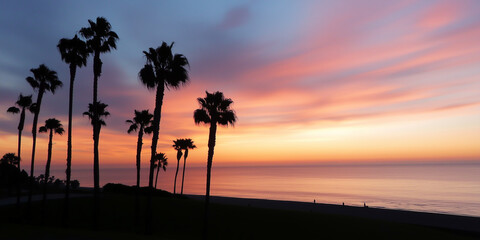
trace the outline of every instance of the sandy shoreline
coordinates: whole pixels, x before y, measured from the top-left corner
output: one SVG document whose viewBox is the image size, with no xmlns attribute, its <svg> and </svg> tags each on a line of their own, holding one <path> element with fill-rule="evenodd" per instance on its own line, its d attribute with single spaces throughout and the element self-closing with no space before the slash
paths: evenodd
<svg viewBox="0 0 480 240">
<path fill-rule="evenodd" d="M 402 210 L 382 209 L 378 208 L 335 205 L 331 204 L 313 203 L 289 201 L 239 198 L 229 197 L 211 196 L 211 202 L 214 203 L 264 208 L 275 209 L 315 212 L 326 214 L 350 216 L 354 217 L 374 219 L 395 222 L 433 227 L 472 232 L 476 234 L 480 234 L 480 217 L 463 216 L 435 213 L 418 212 L 412 211 Z M 204 195 L 186 195 L 193 199 L 204 200 Z"/>
</svg>

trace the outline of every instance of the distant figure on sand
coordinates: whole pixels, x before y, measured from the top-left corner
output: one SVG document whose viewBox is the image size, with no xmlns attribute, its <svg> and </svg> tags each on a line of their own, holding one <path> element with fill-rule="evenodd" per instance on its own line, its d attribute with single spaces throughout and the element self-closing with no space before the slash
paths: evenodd
<svg viewBox="0 0 480 240">
<path fill-rule="evenodd" d="M 342 204 L 343 207 L 345 205 L 343 201 Z"/>
<path fill-rule="evenodd" d="M 368 207 L 364 201 L 364 207 L 367 208 L 368 208 Z"/>
<path fill-rule="evenodd" d="M 315 198 L 313 202 L 314 202 L 315 205 L 316 201 Z"/>
</svg>

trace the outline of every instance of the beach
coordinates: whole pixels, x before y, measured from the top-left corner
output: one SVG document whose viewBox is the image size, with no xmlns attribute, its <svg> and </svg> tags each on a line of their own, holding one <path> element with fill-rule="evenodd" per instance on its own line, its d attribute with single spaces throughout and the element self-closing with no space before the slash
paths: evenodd
<svg viewBox="0 0 480 240">
<path fill-rule="evenodd" d="M 342 239 L 350 239 L 354 237 L 374 239 L 416 239 L 480 239 L 480 218 L 454 215 L 363 207 L 306 202 L 211 196 L 211 205 L 210 226 L 212 233 L 211 239 L 285 239 L 315 237 Z M 13 199 L 6 198 L 0 199 L 0 213 L 10 216 L 1 228 L 7 239 L 28 239 L 39 236 L 43 239 L 124 239 L 128 236 L 138 239 L 152 239 L 142 233 L 142 229 L 132 225 L 134 196 L 123 193 L 103 192 L 101 224 L 102 232 L 92 231 L 90 222 L 91 192 L 72 193 L 72 222 L 76 226 L 69 229 L 61 229 L 61 207 L 63 203 L 62 194 L 52 194 L 47 202 L 48 224 L 37 225 L 43 221 L 35 214 L 36 224 L 15 224 L 15 208 Z M 204 195 L 188 195 L 181 197 L 170 195 L 170 197 L 154 197 L 155 223 L 161 223 L 161 227 L 156 229 L 154 233 L 157 239 L 195 239 L 199 237 L 204 209 Z M 39 211 L 40 198 L 34 195 L 34 212 Z M 140 201 L 145 203 L 145 197 Z"/>
<path fill-rule="evenodd" d="M 461 216 L 445 214 L 397 210 L 366 207 L 349 206 L 318 203 L 311 203 L 291 201 L 268 200 L 262 199 L 253 199 L 211 196 L 210 202 L 215 203 L 252 207 L 274 209 L 320 213 L 325 214 L 349 216 L 355 217 L 372 219 L 425 226 L 470 232 L 480 235 L 480 217 Z M 197 195 L 189 195 L 192 199 L 203 200 L 205 196 Z"/>
</svg>

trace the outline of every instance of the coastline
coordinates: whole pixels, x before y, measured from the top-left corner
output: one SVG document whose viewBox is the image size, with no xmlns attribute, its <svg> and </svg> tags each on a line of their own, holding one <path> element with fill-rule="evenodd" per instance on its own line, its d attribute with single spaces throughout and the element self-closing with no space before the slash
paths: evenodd
<svg viewBox="0 0 480 240">
<path fill-rule="evenodd" d="M 322 236 L 327 239 L 353 239 L 357 238 L 376 239 L 480 239 L 480 218 L 440 214 L 350 206 L 303 202 L 211 196 L 212 215 L 211 222 L 212 229 L 217 235 L 216 239 L 232 239 L 232 233 L 240 239 L 250 238 L 255 239 L 307 239 L 313 236 Z M 48 230 L 42 226 L 19 224 L 4 218 L 8 239 L 32 239 L 36 236 L 42 236 L 46 239 L 106 239 L 96 237 L 97 232 L 91 232 L 89 223 L 91 211 L 84 211 L 91 208 L 91 192 L 76 193 L 76 200 L 72 201 L 75 218 L 73 222 L 78 230 L 60 228 L 60 218 L 62 210 L 59 206 L 61 194 L 53 194 L 51 200 L 58 199 L 49 204 L 49 226 Z M 204 195 L 186 195 L 182 197 L 169 194 L 155 197 L 154 205 L 159 206 L 155 210 L 156 221 L 164 223 L 163 228 L 166 232 L 161 231 L 154 233 L 162 239 L 177 239 L 173 236 L 185 237 L 183 239 L 195 239 L 202 230 L 198 223 L 202 218 L 204 211 Z M 103 210 L 102 226 L 104 230 L 117 232 L 122 229 L 127 233 L 140 233 L 143 228 L 136 228 L 132 224 L 134 213 L 134 196 L 121 191 L 103 194 L 104 203 L 108 203 Z M 6 215 L 15 218 L 16 211 L 13 205 L 2 209 Z M 36 223 L 40 222 L 41 216 L 36 214 Z M 178 229 L 189 229 L 179 235 Z M 41 209 L 41 205 L 35 204 L 37 212 Z M 122 233 L 115 239 L 124 239 Z M 173 221 L 165 221 L 165 219 L 178 219 Z M 139 239 L 152 239 L 143 237 L 139 235 Z M 22 229 L 20 235 L 18 230 L 11 229 Z"/>
<path fill-rule="evenodd" d="M 439 228 L 456 231 L 470 232 L 477 236 L 480 236 L 480 217 L 455 215 L 451 214 L 435 213 L 406 210 L 371 207 L 365 207 L 319 203 L 293 201 L 247 198 L 230 197 L 220 196 L 210 196 L 211 203 L 217 204 L 280 210 L 311 212 L 332 215 L 339 215 L 360 218 L 370 219 L 393 222 L 416 225 Z M 83 193 L 73 193 L 70 197 L 75 198 L 89 197 L 91 194 L 89 190 L 93 190 L 93 188 L 87 187 L 82 187 Z M 5 198 L 0 200 L 0 206 L 11 205 L 15 203 L 15 197 Z M 189 198 L 198 201 L 204 201 L 205 195 L 184 194 Z M 48 197 L 49 200 L 64 198 L 64 194 L 50 194 Z M 32 201 L 41 201 L 40 195 L 34 195 Z M 22 203 L 27 201 L 25 195 L 21 200 Z"/>
<path fill-rule="evenodd" d="M 313 212 L 332 215 L 339 215 L 379 220 L 402 223 L 431 227 L 440 228 L 457 231 L 461 231 L 470 232 L 476 234 L 480 234 L 480 217 L 454 215 L 437 213 L 420 212 L 405 210 L 353 206 L 303 202 L 276 200 L 245 198 L 241 198 L 217 196 L 210 196 L 211 203 L 251 207 L 294 211 Z M 185 195 L 190 198 L 203 201 L 205 197 L 204 195 Z"/>
</svg>

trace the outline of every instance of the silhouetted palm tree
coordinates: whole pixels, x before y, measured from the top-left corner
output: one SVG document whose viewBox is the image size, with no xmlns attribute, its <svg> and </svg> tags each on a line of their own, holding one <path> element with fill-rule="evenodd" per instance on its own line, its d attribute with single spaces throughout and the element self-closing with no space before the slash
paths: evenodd
<svg viewBox="0 0 480 240">
<path fill-rule="evenodd" d="M 98 153 L 100 130 L 101 130 L 101 126 L 105 126 L 106 124 L 102 117 L 106 117 L 110 115 L 110 114 L 106 109 L 108 105 L 101 102 L 97 102 L 94 104 L 90 103 L 88 107 L 88 112 L 83 113 L 84 116 L 88 116 L 91 121 L 91 123 L 97 131 L 94 131 L 93 140 L 94 138 L 94 168 L 96 163 L 98 168 L 99 158 L 99 151 Z M 98 229 L 98 219 L 100 207 L 100 202 L 99 204 L 100 197 L 99 180 L 98 169 L 97 169 L 96 174 L 98 175 L 94 179 L 94 198 L 93 217 L 94 217 L 93 221 L 93 225 L 94 229 Z"/>
<path fill-rule="evenodd" d="M 21 93 L 18 99 L 15 104 L 16 105 L 21 108 L 18 108 L 14 106 L 8 108 L 7 112 L 14 114 L 21 113 L 20 116 L 19 124 L 17 128 L 18 130 L 18 138 L 17 155 L 19 159 L 21 155 L 21 142 L 22 132 L 24 127 L 25 117 L 25 110 L 30 108 L 32 105 L 32 95 L 27 96 L 23 96 Z M 20 168 L 20 160 L 18 160 L 18 164 L 17 166 L 19 170 Z"/>
<path fill-rule="evenodd" d="M 186 160 L 188 156 L 189 150 L 189 149 L 193 149 L 197 147 L 193 144 L 193 143 L 192 139 L 188 138 L 189 139 L 183 139 L 182 148 L 184 151 L 184 160 L 182 177 L 181 194 L 182 196 L 183 194 L 184 178 L 185 176 Z"/>
<path fill-rule="evenodd" d="M 30 215 L 30 210 L 33 186 L 34 163 L 35 157 L 36 141 L 37 127 L 38 119 L 41 107 L 43 96 L 46 91 L 50 91 L 53 95 L 56 89 L 62 86 L 62 82 L 58 79 L 56 71 L 51 70 L 42 63 L 38 68 L 29 70 L 33 73 L 33 77 L 27 77 L 26 80 L 31 86 L 34 90 L 38 90 L 37 100 L 34 109 L 35 109 L 32 130 L 32 138 L 33 138 L 31 163 L 30 174 L 31 181 L 30 182 L 30 187 L 27 206 L 28 210 L 27 215 Z"/>
<path fill-rule="evenodd" d="M 93 68 L 94 76 L 93 103 L 97 102 L 97 96 L 98 78 L 101 74 L 102 62 L 100 58 L 100 54 L 110 52 L 112 48 L 116 50 L 116 41 L 119 39 L 117 34 L 113 31 L 111 31 L 111 25 L 105 18 L 101 17 L 97 17 L 96 22 L 88 20 L 90 26 L 82 28 L 79 32 L 87 41 L 87 45 L 89 49 L 93 52 L 94 58 Z"/>
<path fill-rule="evenodd" d="M 24 127 L 25 117 L 25 109 L 27 109 L 33 112 L 32 103 L 32 95 L 27 96 L 23 96 L 21 93 L 18 99 L 15 104 L 20 108 L 13 106 L 9 108 L 8 108 L 7 112 L 14 114 L 16 114 L 20 112 L 20 118 L 18 128 L 17 126 L 18 132 L 18 138 L 17 155 L 19 160 L 18 161 L 17 166 L 20 172 L 21 170 L 21 165 L 20 167 L 21 159 L 21 142 L 22 132 Z M 21 191 L 20 183 L 21 182 L 17 181 L 17 187 L 16 185 L 17 191 L 17 209 L 20 205 Z"/>
<path fill-rule="evenodd" d="M 157 153 L 155 157 L 155 161 L 154 165 L 157 169 L 156 177 L 155 182 L 155 189 L 157 189 L 158 176 L 160 168 L 161 168 L 165 171 L 166 171 L 166 167 L 168 164 L 167 159 L 168 161 L 168 159 L 164 153 Z"/>
<path fill-rule="evenodd" d="M 152 132 L 152 127 L 151 127 L 153 115 L 149 113 L 148 109 L 140 111 L 134 110 L 135 117 L 131 120 L 126 120 L 126 124 L 127 123 L 131 124 L 127 132 L 130 133 L 138 130 L 137 150 L 136 157 L 137 179 L 137 188 L 141 187 L 140 186 L 140 176 L 141 158 L 141 154 L 143 142 L 143 134 L 147 132 L 147 134 Z"/>
<path fill-rule="evenodd" d="M 61 55 L 62 60 L 69 65 L 70 75 L 69 98 L 68 132 L 67 149 L 67 159 L 66 178 L 65 201 L 63 216 L 63 224 L 66 225 L 68 224 L 69 196 L 70 190 L 71 172 L 72 150 L 72 123 L 73 101 L 73 93 L 74 83 L 76 72 L 77 67 L 81 68 L 82 66 L 86 66 L 87 58 L 89 54 L 89 50 L 86 44 L 83 40 L 79 39 L 76 34 L 73 39 L 63 38 L 58 43 L 57 47 Z"/>
<path fill-rule="evenodd" d="M 88 48 L 92 51 L 94 56 L 93 69 L 94 75 L 93 98 L 93 107 L 97 106 L 95 103 L 99 102 L 97 96 L 98 82 L 98 78 L 101 74 L 102 64 L 100 57 L 102 53 L 110 52 L 112 48 L 116 50 L 116 42 L 118 39 L 118 35 L 113 31 L 111 31 L 111 25 L 104 17 L 97 17 L 96 22 L 88 20 L 90 26 L 82 28 L 79 32 L 86 39 Z M 91 117 L 93 127 L 94 143 L 94 188 L 95 196 L 99 197 L 99 173 L 98 150 L 98 139 L 100 132 L 100 126 L 102 125 L 95 122 L 100 121 L 100 116 L 95 114 L 101 111 L 92 110 L 93 115 Z M 97 154 L 95 154 L 95 146 L 97 146 Z"/>
<path fill-rule="evenodd" d="M 136 163 L 137 177 L 136 186 L 135 209 L 135 222 L 138 226 L 139 220 L 140 205 L 139 200 L 140 178 L 141 158 L 141 154 L 143 142 L 143 134 L 146 133 L 148 134 L 152 132 L 152 128 L 151 125 L 153 116 L 148 110 L 144 110 L 140 111 L 134 110 L 135 117 L 131 120 L 126 120 L 127 123 L 131 124 L 127 132 L 130 133 L 134 131 L 138 131 L 137 149 L 136 158 Z"/>
<path fill-rule="evenodd" d="M 188 149 L 192 149 L 196 147 L 191 139 L 178 139 L 173 141 L 174 143 L 175 144 L 171 146 L 176 150 L 177 150 L 177 167 L 175 176 L 174 187 L 174 195 L 176 192 L 176 183 L 179 167 L 179 162 L 181 158 L 182 154 L 184 157 L 184 163 L 183 168 L 182 181 L 181 194 L 183 194 L 183 189 L 185 170 L 186 159 L 188 156 Z M 182 153 L 182 151 L 183 150 L 186 152 Z"/>
<path fill-rule="evenodd" d="M 210 184 L 212 164 L 213 159 L 216 136 L 217 124 L 224 126 L 233 125 L 236 121 L 236 116 L 234 111 L 229 106 L 234 102 L 229 98 L 225 98 L 222 92 L 218 92 L 212 93 L 206 92 L 206 97 L 197 99 L 200 105 L 200 108 L 194 111 L 194 120 L 196 125 L 201 123 L 210 124 L 208 147 L 207 172 L 205 206 L 204 227 L 203 238 L 206 239 L 207 237 L 209 201 L 210 195 Z"/>
<path fill-rule="evenodd" d="M 45 125 L 39 128 L 39 132 L 45 132 L 49 131 L 48 156 L 47 159 L 45 171 L 45 177 L 43 193 L 42 204 L 42 217 L 44 217 L 44 214 L 47 190 L 47 180 L 49 179 L 50 175 L 50 171 L 52 152 L 52 146 L 53 134 L 55 133 L 61 135 L 65 132 L 62 125 L 59 120 L 58 120 L 54 118 L 50 118 L 45 121 Z"/>
<path fill-rule="evenodd" d="M 144 51 L 147 60 L 145 66 L 139 71 L 139 77 L 142 83 L 147 86 L 148 89 L 156 89 L 154 116 L 152 125 L 153 131 L 150 162 L 149 181 L 149 188 L 153 188 L 153 181 L 154 161 L 156 154 L 156 150 L 159 134 L 159 126 L 161 118 L 161 110 L 163 102 L 164 92 L 165 88 L 171 88 L 175 89 L 188 82 L 189 78 L 187 69 L 188 61 L 186 57 L 180 54 L 172 54 L 173 42 L 170 46 L 163 42 L 161 46 L 155 49 L 151 47 L 148 52 Z M 147 196 L 147 210 L 146 232 L 151 234 L 153 214 L 152 216 L 151 192 Z"/>
<path fill-rule="evenodd" d="M 183 154 L 182 151 L 181 145 L 182 139 L 178 139 L 173 141 L 174 143 L 175 144 L 171 146 L 176 150 L 177 150 L 177 164 L 175 176 L 174 181 L 174 192 L 172 193 L 176 194 L 176 184 L 179 167 L 179 162 Z"/>
</svg>

